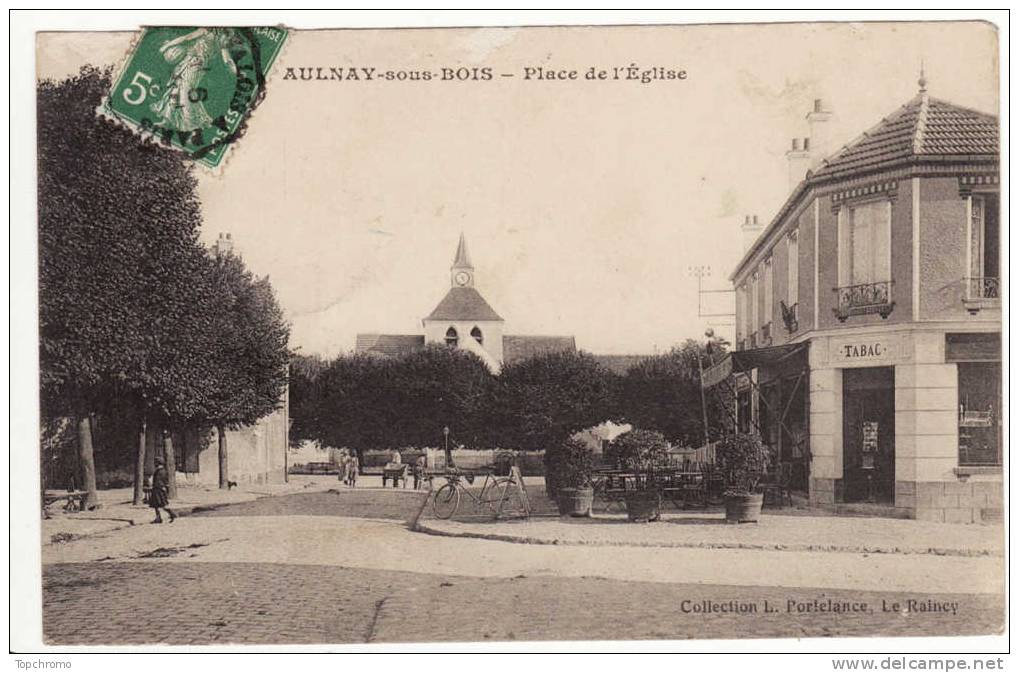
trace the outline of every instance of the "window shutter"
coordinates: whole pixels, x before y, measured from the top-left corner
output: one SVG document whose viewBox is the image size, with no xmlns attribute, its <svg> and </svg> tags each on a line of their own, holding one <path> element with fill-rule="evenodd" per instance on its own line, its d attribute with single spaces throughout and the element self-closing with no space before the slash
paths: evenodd
<svg viewBox="0 0 1019 673">
<path fill-rule="evenodd" d="M 873 272 L 871 282 L 891 281 L 891 202 L 884 202 L 879 204 L 874 204 L 874 223 L 873 227 L 874 239 L 873 248 L 874 253 Z"/>
<path fill-rule="evenodd" d="M 787 286 L 787 303 L 790 307 L 798 303 L 798 237 L 795 231 L 787 240 L 787 267 L 788 271 Z"/>
<path fill-rule="evenodd" d="M 852 240 L 848 213 L 846 208 L 842 208 L 838 211 L 837 220 L 838 274 L 838 284 L 841 288 L 852 284 L 852 271 L 851 267 L 852 261 Z"/>
</svg>

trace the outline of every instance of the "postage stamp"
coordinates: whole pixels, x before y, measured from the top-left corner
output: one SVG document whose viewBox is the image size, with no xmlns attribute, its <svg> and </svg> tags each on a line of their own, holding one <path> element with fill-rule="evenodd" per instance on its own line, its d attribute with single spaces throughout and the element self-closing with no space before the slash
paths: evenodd
<svg viewBox="0 0 1019 673">
<path fill-rule="evenodd" d="M 264 97 L 266 78 L 287 37 L 287 31 L 279 27 L 156 27 L 145 29 L 98 113 L 118 119 L 138 133 L 180 150 L 199 163 L 214 169 L 221 164 L 230 145 L 243 135 L 246 120 Z"/>
</svg>

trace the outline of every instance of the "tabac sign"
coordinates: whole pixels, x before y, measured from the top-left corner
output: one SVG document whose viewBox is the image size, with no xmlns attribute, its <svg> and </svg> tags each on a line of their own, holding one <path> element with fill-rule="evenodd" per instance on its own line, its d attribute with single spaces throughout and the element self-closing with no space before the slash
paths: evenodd
<svg viewBox="0 0 1019 673">
<path fill-rule="evenodd" d="M 848 337 L 831 337 L 829 341 L 829 358 L 831 363 L 845 366 L 860 365 L 872 366 L 876 364 L 891 363 L 899 361 L 904 357 L 904 340 L 902 334 L 883 334 L 879 335 L 864 335 Z"/>
</svg>

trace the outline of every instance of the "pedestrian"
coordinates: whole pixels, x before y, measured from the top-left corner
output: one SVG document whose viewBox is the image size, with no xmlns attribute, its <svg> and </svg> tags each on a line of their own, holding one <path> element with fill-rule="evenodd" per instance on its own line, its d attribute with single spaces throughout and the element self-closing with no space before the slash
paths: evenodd
<svg viewBox="0 0 1019 673">
<path fill-rule="evenodd" d="M 417 490 L 425 475 L 427 464 L 427 457 L 423 452 L 415 462 L 413 472 L 413 488 Z"/>
<path fill-rule="evenodd" d="M 149 498 L 149 505 L 154 509 L 155 515 L 154 523 L 159 524 L 163 522 L 160 512 L 161 508 L 169 515 L 171 524 L 177 517 L 175 513 L 168 507 L 169 497 L 169 475 L 163 458 L 155 458 L 155 471 L 152 476 L 152 486 Z"/>
<path fill-rule="evenodd" d="M 359 460 L 356 452 L 351 452 L 348 458 L 347 465 L 347 482 L 350 487 L 356 487 L 356 483 L 359 471 Z"/>
<path fill-rule="evenodd" d="M 338 468 L 338 480 L 342 483 L 346 484 L 347 482 L 349 466 L 349 460 L 346 449 L 340 449 L 337 460 Z"/>
</svg>

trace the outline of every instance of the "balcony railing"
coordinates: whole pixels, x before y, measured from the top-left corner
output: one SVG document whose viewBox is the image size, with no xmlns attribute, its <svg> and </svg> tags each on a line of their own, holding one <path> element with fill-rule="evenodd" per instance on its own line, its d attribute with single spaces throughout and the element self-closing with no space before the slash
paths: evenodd
<svg viewBox="0 0 1019 673">
<path fill-rule="evenodd" d="M 894 301 L 892 301 L 892 281 L 883 281 L 883 282 L 860 284 L 834 288 L 837 298 L 837 306 L 833 310 L 839 321 L 844 321 L 851 316 L 877 313 L 885 320 L 894 308 Z"/>
<path fill-rule="evenodd" d="M 791 305 L 787 305 L 784 301 L 780 301 L 780 306 L 782 313 L 783 322 L 788 332 L 792 333 L 798 331 L 798 303 L 794 303 Z"/>
<path fill-rule="evenodd" d="M 999 279 L 994 277 L 970 277 L 964 279 L 965 291 L 963 302 L 966 308 L 971 314 L 975 314 L 982 308 L 1000 306 L 1000 286 Z"/>
<path fill-rule="evenodd" d="M 769 346 L 772 344 L 771 329 L 771 323 L 769 322 L 761 327 L 759 334 L 759 346 Z"/>
</svg>

